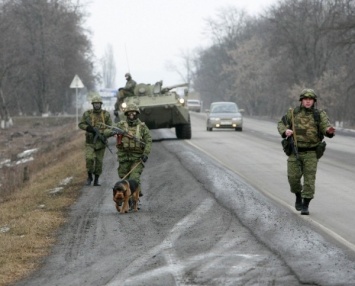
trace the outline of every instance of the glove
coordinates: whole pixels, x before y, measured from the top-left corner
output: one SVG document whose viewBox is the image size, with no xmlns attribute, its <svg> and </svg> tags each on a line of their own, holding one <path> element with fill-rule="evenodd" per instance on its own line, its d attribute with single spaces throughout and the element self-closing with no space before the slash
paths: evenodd
<svg viewBox="0 0 355 286">
<path fill-rule="evenodd" d="M 89 125 L 86 129 L 87 132 L 91 133 L 95 133 L 95 131 L 93 127 Z"/>
<path fill-rule="evenodd" d="M 117 118 L 118 116 L 118 110 L 114 110 L 114 114 Z"/>
<path fill-rule="evenodd" d="M 143 156 L 142 154 L 141 159 L 144 163 L 148 160 L 148 156 L 144 155 Z"/>
</svg>

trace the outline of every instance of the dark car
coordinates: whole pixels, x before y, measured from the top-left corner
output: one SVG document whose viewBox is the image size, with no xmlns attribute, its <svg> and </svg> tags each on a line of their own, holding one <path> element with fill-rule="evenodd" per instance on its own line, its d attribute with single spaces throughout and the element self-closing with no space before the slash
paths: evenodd
<svg viewBox="0 0 355 286">
<path fill-rule="evenodd" d="M 206 127 L 207 131 L 211 131 L 215 128 L 232 128 L 238 131 L 242 131 L 243 127 L 243 118 L 241 112 L 245 111 L 239 109 L 236 103 L 232 102 L 214 102 L 210 104 L 210 109 L 206 110 L 207 112 L 207 118 Z"/>
</svg>

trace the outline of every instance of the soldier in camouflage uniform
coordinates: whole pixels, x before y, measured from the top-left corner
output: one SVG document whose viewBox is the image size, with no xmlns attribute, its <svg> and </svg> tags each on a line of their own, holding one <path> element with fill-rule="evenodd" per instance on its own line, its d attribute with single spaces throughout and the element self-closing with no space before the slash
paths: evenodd
<svg viewBox="0 0 355 286">
<path fill-rule="evenodd" d="M 118 175 L 120 178 L 133 179 L 139 184 L 139 188 L 141 191 L 140 184 L 140 177 L 144 167 L 143 163 L 146 162 L 150 153 L 152 144 L 152 139 L 148 127 L 137 118 L 140 112 L 137 106 L 131 103 L 125 110 L 126 120 L 122 120 L 114 125 L 127 132 L 138 139 L 145 144 L 142 144 L 125 136 L 117 135 L 117 142 L 116 146 L 118 150 L 117 153 L 119 165 L 118 168 Z M 129 176 L 125 176 L 129 173 Z"/>
<path fill-rule="evenodd" d="M 100 96 L 94 96 L 92 100 L 93 109 L 84 112 L 81 120 L 78 124 L 79 128 L 86 131 L 86 145 L 86 166 L 88 174 L 87 185 L 90 185 L 93 180 L 93 174 L 94 176 L 94 186 L 100 186 L 99 181 L 99 176 L 101 175 L 103 167 L 103 160 L 107 143 L 107 139 L 105 138 L 112 136 L 112 131 L 99 124 L 103 123 L 107 125 L 112 125 L 111 117 L 109 112 L 101 109 L 102 101 Z M 98 131 L 98 137 L 96 132 L 96 131 Z"/>
<path fill-rule="evenodd" d="M 278 131 L 283 138 L 293 136 L 296 147 L 298 151 L 298 159 L 293 152 L 288 158 L 287 163 L 288 180 L 291 192 L 296 195 L 295 208 L 303 215 L 309 215 L 309 202 L 313 199 L 315 191 L 315 183 L 318 159 L 317 154 L 322 140 L 325 136 L 331 138 L 335 135 L 335 128 L 330 125 L 326 112 L 322 110 L 318 110 L 315 106 L 317 99 L 316 93 L 311 89 L 305 89 L 301 92 L 299 100 L 301 101 L 300 106 L 294 109 L 290 108 L 287 113 L 278 123 Z M 301 181 L 302 175 L 304 181 L 302 186 Z M 291 125 L 294 121 L 294 126 Z"/>
<path fill-rule="evenodd" d="M 133 96 L 134 94 L 134 90 L 136 86 L 136 82 L 132 79 L 132 77 L 130 73 L 126 73 L 125 76 L 126 80 L 126 84 L 124 88 L 119 88 L 117 95 L 117 100 L 115 104 L 114 114 L 117 118 L 118 114 L 118 111 L 120 107 L 120 104 L 122 104 L 125 98 L 129 96 Z"/>
</svg>

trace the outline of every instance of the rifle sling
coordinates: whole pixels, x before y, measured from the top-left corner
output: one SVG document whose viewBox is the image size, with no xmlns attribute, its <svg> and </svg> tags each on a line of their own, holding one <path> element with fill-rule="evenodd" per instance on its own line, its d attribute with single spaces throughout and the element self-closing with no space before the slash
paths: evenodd
<svg viewBox="0 0 355 286">
<path fill-rule="evenodd" d="M 296 133 L 294 125 L 294 111 L 292 108 L 291 113 L 291 117 L 292 125 L 293 135 L 292 135 L 294 139 L 294 143 L 296 148 L 297 148 L 297 144 Z"/>
</svg>

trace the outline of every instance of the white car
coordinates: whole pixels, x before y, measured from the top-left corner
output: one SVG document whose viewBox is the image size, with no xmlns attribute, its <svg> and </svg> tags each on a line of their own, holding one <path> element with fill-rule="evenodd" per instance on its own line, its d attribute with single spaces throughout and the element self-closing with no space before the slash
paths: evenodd
<svg viewBox="0 0 355 286">
<path fill-rule="evenodd" d="M 210 109 L 206 110 L 207 112 L 207 118 L 206 127 L 207 131 L 211 131 L 215 128 L 221 129 L 228 128 L 232 128 L 238 131 L 242 131 L 243 127 L 243 118 L 241 113 L 245 110 L 239 110 L 237 104 L 233 102 L 214 102 L 210 104 Z"/>
<path fill-rule="evenodd" d="M 201 110 L 201 102 L 200 100 L 192 99 L 188 99 L 186 105 L 188 109 L 188 110 L 193 111 L 200 112 Z"/>
</svg>

